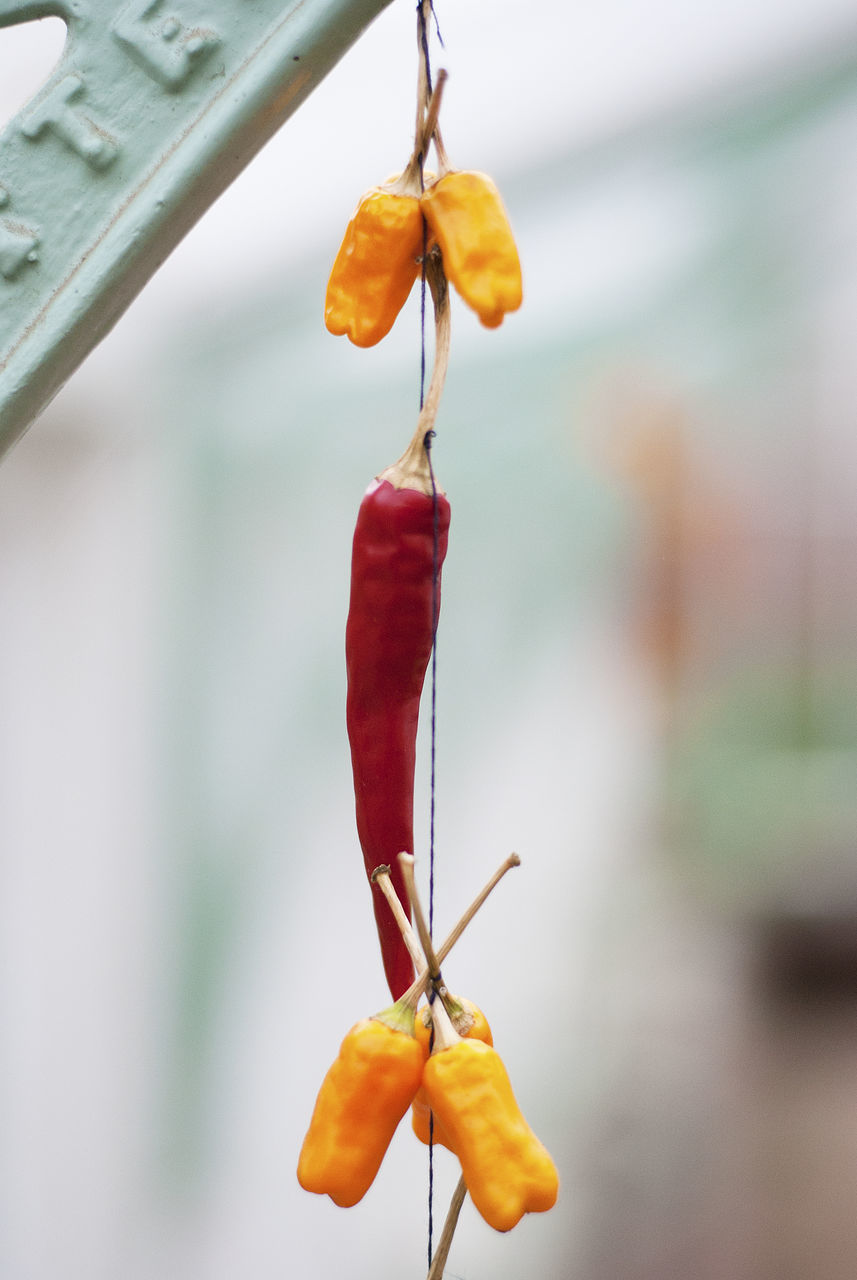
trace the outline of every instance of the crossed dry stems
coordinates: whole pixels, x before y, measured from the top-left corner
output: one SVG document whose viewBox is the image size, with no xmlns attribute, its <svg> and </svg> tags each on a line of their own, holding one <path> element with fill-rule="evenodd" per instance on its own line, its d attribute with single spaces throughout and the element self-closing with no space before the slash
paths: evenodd
<svg viewBox="0 0 857 1280">
<path fill-rule="evenodd" d="M 415 883 L 413 856 L 403 852 L 398 857 L 417 929 L 415 933 L 392 883 L 389 866 L 379 866 L 372 874 L 372 881 L 378 885 L 387 900 L 418 972 L 418 977 L 402 998 L 415 1006 L 430 984 L 441 998 L 448 992 L 442 982 L 440 965 L 490 894 L 509 869 L 520 865 L 520 859 L 516 853 L 509 854 L 464 913 L 437 952 L 434 948 Z M 428 1271 L 427 1280 L 441 1280 L 467 1190 L 464 1178 L 460 1177 L 453 1194 L 439 1241 Z"/>
</svg>

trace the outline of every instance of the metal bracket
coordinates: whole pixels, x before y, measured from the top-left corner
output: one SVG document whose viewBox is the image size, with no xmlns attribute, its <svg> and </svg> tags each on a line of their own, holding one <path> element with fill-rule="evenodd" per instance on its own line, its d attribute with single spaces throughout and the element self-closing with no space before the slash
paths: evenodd
<svg viewBox="0 0 857 1280">
<path fill-rule="evenodd" d="M 0 136 L 0 454 L 20 435 L 105 334 L 190 227 L 318 83 L 390 0 L 127 0 L 0 0 L 0 28 L 48 15 L 63 18 L 69 33 L 61 61 L 43 89 L 11 120 Z"/>
</svg>

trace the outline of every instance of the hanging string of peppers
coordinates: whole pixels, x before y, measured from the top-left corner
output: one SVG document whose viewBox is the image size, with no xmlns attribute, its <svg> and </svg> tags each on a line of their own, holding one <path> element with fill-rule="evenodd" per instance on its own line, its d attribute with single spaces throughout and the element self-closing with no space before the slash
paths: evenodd
<svg viewBox="0 0 857 1280">
<path fill-rule="evenodd" d="M 556 1167 L 520 1112 L 485 1016 L 471 1001 L 451 995 L 439 966 L 494 886 L 519 859 L 507 858 L 436 954 L 413 878 L 413 815 L 416 742 L 421 696 L 438 624 L 441 574 L 447 548 L 451 507 L 434 474 L 429 451 L 447 368 L 450 337 L 449 283 L 487 328 L 495 327 L 522 303 L 519 257 L 499 193 L 486 174 L 451 168 L 438 125 L 445 72 L 432 90 L 427 37 L 432 0 L 419 0 L 418 13 L 419 66 L 415 146 L 403 173 L 363 194 L 349 223 L 328 281 L 323 318 L 329 331 L 361 347 L 372 347 L 389 332 L 419 276 L 432 295 L 435 319 L 434 367 L 414 433 L 403 455 L 373 480 L 360 504 L 353 540 L 350 600 L 346 631 L 346 721 L 352 762 L 357 830 L 371 891 L 384 971 L 394 1004 L 352 1026 L 321 1086 L 297 1166 L 300 1185 L 345 1207 L 358 1203 L 372 1184 L 395 1131 L 410 1107 L 415 1135 L 430 1148 L 441 1144 L 458 1158 L 462 1172 L 435 1258 L 429 1241 L 429 1280 L 439 1280 L 466 1193 L 486 1222 L 499 1231 L 510 1231 L 525 1213 L 551 1209 L 559 1192 Z M 425 160 L 433 144 L 438 171 L 426 171 Z"/>
</svg>

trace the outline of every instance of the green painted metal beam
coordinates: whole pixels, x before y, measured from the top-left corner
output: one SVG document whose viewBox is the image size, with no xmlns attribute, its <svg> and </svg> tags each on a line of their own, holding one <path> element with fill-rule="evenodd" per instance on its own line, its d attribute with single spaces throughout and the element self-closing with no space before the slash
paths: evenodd
<svg viewBox="0 0 857 1280">
<path fill-rule="evenodd" d="M 63 56 L 46 85 L 8 124 L 0 136 L 0 454 L 22 433 L 111 327 L 180 239 L 331 68 L 389 0 L 124 0 L 0 0 L 0 28 L 47 15 L 63 18 L 69 30 Z M 241 230 L 231 251 L 242 253 Z"/>
</svg>

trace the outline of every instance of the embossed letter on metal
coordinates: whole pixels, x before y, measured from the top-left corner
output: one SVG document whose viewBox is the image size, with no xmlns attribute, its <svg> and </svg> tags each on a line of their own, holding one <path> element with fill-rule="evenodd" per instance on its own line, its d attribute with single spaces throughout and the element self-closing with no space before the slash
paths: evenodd
<svg viewBox="0 0 857 1280">
<path fill-rule="evenodd" d="M 35 263 L 38 259 L 39 236 L 34 229 L 5 217 L 0 217 L 0 276 L 7 280 L 12 280 L 26 263 Z M 4 210 L 9 204 L 9 195 L 4 187 L 0 184 L 0 210 Z"/>
<path fill-rule="evenodd" d="M 187 27 L 174 15 L 156 17 L 162 6 L 162 0 L 133 0 L 120 13 L 112 27 L 114 37 L 139 66 L 166 89 L 176 91 L 181 90 L 195 70 L 222 42 L 220 35 L 213 29 L 199 26 Z"/>
<path fill-rule="evenodd" d="M 75 72 L 66 76 L 50 89 L 22 118 L 20 128 L 25 137 L 36 140 L 47 132 L 55 134 L 65 145 L 95 170 L 104 170 L 115 160 L 119 149 L 116 139 L 88 115 L 72 104 L 85 95 L 85 82 L 81 73 Z"/>
</svg>

